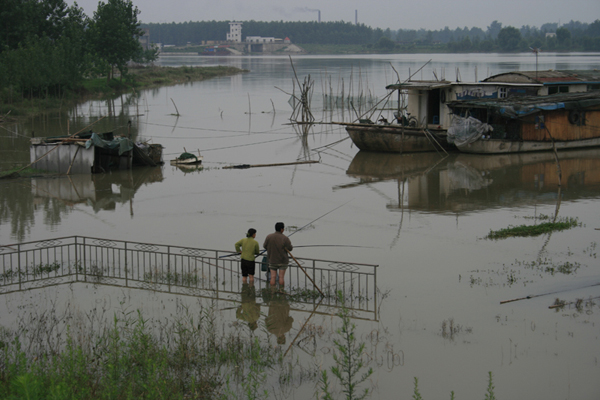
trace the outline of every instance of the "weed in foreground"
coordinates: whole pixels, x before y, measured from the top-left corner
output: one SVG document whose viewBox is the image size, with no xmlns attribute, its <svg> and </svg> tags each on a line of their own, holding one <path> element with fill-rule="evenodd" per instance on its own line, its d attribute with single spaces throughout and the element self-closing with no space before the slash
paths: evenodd
<svg viewBox="0 0 600 400">
<path fill-rule="evenodd" d="M 345 305 L 344 298 L 340 290 L 337 295 L 341 306 L 338 315 L 342 322 L 342 326 L 336 330 L 339 338 L 334 339 L 334 346 L 338 351 L 332 355 L 336 365 L 331 367 L 330 372 L 338 379 L 347 400 L 357 400 L 366 398 L 369 393 L 369 389 L 359 390 L 359 385 L 366 381 L 373 373 L 373 368 L 361 374 L 364 364 L 362 360 L 362 354 L 365 348 L 365 343 L 358 343 L 355 333 L 356 326 L 351 321 L 349 309 Z M 330 385 L 327 374 L 327 371 L 323 371 L 320 383 L 326 399 L 332 399 L 333 397 L 330 391 Z"/>
<path fill-rule="evenodd" d="M 488 384 L 485 396 L 485 400 L 497 400 L 494 391 L 495 388 L 493 384 L 492 376 L 492 372 L 490 370 L 488 373 L 489 378 L 488 379 Z M 413 397 L 412 395 L 413 400 L 424 400 L 420 393 L 418 385 L 418 378 L 414 376 L 414 384 Z M 452 390 L 450 394 L 451 396 L 451 400 L 455 400 L 455 394 Z"/>
<path fill-rule="evenodd" d="M 61 315 L 43 313 L 20 319 L 18 328 L 13 331 L 0 330 L 0 399 L 97 399 L 178 398 L 195 399 L 219 398 L 223 390 L 224 379 L 229 377 L 234 384 L 235 398 L 261 399 L 267 397 L 265 386 L 267 368 L 277 362 L 276 353 L 268 346 L 258 340 L 248 341 L 217 327 L 214 307 L 201 307 L 198 313 L 192 313 L 185 305 L 179 305 L 175 319 L 164 321 L 147 319 L 138 311 L 121 310 L 109 319 L 105 314 Z"/>
</svg>

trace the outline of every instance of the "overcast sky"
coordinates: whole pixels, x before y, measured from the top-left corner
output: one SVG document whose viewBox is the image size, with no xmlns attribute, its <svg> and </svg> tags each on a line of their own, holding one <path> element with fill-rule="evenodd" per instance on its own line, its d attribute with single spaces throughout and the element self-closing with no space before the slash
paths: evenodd
<svg viewBox="0 0 600 400">
<path fill-rule="evenodd" d="M 359 22 L 374 28 L 438 30 L 447 26 L 451 29 L 458 27 L 479 27 L 485 30 L 494 19 L 501 23 L 503 27 L 510 26 L 518 28 L 524 25 L 539 27 L 548 22 L 566 23 L 572 20 L 590 23 L 600 18 L 600 0 L 422 0 L 410 1 L 388 0 L 311 0 L 304 1 L 286 0 L 132 0 L 141 12 L 138 17 L 141 22 L 159 22 L 164 23 L 194 21 L 242 21 L 246 20 L 267 21 L 317 21 L 320 9 L 321 22 L 334 21 L 355 22 L 355 10 Z M 78 0 L 78 4 L 90 18 L 97 8 L 98 0 Z M 74 0 L 66 0 L 68 4 L 73 4 Z"/>
</svg>

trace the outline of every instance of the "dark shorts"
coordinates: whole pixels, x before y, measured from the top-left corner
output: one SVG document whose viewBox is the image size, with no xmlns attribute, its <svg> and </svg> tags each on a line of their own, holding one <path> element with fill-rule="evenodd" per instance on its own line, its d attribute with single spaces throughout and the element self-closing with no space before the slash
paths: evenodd
<svg viewBox="0 0 600 400">
<path fill-rule="evenodd" d="M 241 267 L 242 275 L 243 277 L 247 277 L 249 275 L 255 276 L 255 261 L 253 261 L 242 259 L 241 262 Z"/>
</svg>

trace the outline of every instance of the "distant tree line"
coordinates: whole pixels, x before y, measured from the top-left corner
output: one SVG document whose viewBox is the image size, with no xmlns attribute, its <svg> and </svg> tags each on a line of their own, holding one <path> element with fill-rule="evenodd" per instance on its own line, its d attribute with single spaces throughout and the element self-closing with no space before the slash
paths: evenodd
<svg viewBox="0 0 600 400">
<path fill-rule="evenodd" d="M 62 96 L 65 92 L 77 88 L 86 77 L 105 76 L 110 80 L 114 70 L 120 71 L 122 76 L 127 74 L 127 61 L 152 58 L 152 53 L 144 53 L 138 38 L 144 33 L 137 19 L 139 12 L 130 0 L 117 0 L 99 1 L 97 10 L 90 19 L 76 3 L 72 6 L 68 7 L 64 0 L 4 0 L 0 13 L 0 99 L 5 102 L 25 97 Z"/>
<path fill-rule="evenodd" d="M 504 27 L 497 21 L 493 21 L 485 30 L 475 27 L 450 29 L 446 27 L 440 30 L 399 30 L 372 28 L 365 25 L 346 22 L 292 22 L 276 21 L 272 22 L 244 21 L 242 32 L 244 38 L 248 36 L 258 36 L 282 38 L 288 37 L 296 44 L 316 44 L 333 45 L 340 44 L 362 45 L 369 49 L 390 52 L 407 52 L 432 50 L 451 52 L 508 52 L 527 51 L 531 48 L 541 48 L 546 51 L 600 51 L 600 19 L 590 24 L 572 21 L 560 26 L 556 23 L 546 23 L 539 28 L 526 25 L 519 29 L 510 26 Z M 188 43 L 199 44 L 205 41 L 224 41 L 229 30 L 229 21 L 203 21 L 199 22 L 142 24 L 140 27 L 150 29 L 151 42 L 182 46 Z"/>
<path fill-rule="evenodd" d="M 546 23 L 539 28 L 526 25 L 519 29 L 510 26 L 504 27 L 499 21 L 494 21 L 488 26 L 486 31 L 476 27 L 451 30 L 447 27 L 441 30 L 434 31 L 420 30 L 408 30 L 386 31 L 386 37 L 394 41 L 394 46 L 403 49 L 415 48 L 419 46 L 429 46 L 438 45 L 451 52 L 510 52 L 527 51 L 531 48 L 540 48 L 546 51 L 600 51 L 600 19 L 590 24 L 573 21 L 560 26 L 556 23 Z"/>
<path fill-rule="evenodd" d="M 243 22 L 242 31 L 244 37 L 249 36 L 275 37 L 283 39 L 289 37 L 293 43 L 302 44 L 314 43 L 319 44 L 369 44 L 376 43 L 378 39 L 385 35 L 382 29 L 373 29 L 363 24 L 355 24 L 344 22 L 285 22 L 281 21 L 265 22 L 251 20 Z M 156 23 L 142 24 L 141 27 L 150 30 L 151 41 L 169 45 L 183 46 L 188 43 L 199 44 L 204 41 L 224 41 L 230 29 L 228 21 L 202 21 L 200 22 L 168 23 Z"/>
</svg>

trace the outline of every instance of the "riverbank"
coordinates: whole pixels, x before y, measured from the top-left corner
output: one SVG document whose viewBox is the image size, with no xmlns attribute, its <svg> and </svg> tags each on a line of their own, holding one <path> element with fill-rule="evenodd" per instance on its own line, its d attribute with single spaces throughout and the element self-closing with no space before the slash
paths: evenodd
<svg viewBox="0 0 600 400">
<path fill-rule="evenodd" d="M 144 66 L 130 67 L 127 77 L 118 77 L 108 82 L 105 77 L 89 79 L 85 81 L 78 87 L 61 97 L 36 98 L 30 99 L 25 98 L 9 101 L 2 99 L 0 103 L 0 122 L 13 120 L 19 117 L 30 116 L 64 108 L 69 108 L 82 101 L 93 99 L 102 99 L 132 91 L 163 86 L 169 86 L 194 81 L 200 81 L 222 76 L 236 75 L 248 71 L 237 68 L 223 66 L 201 67 L 192 67 L 186 66 L 176 67 Z"/>
</svg>

